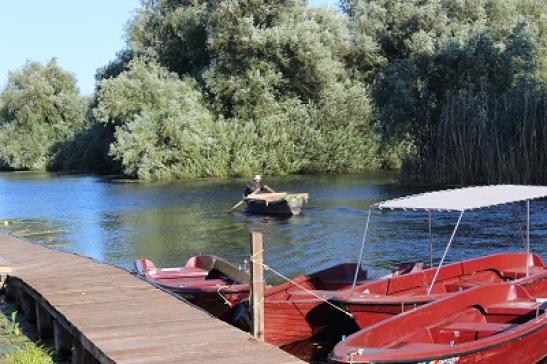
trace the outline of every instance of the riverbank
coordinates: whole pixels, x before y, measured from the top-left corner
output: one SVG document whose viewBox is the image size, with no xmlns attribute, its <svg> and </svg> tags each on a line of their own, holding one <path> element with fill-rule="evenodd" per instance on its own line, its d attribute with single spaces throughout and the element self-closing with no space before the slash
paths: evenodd
<svg viewBox="0 0 547 364">
<path fill-rule="evenodd" d="M 38 343 L 38 338 L 34 327 L 25 321 L 16 309 L 14 305 L 5 301 L 5 296 L 0 293 L 0 362 L 7 364 L 42 364 L 63 363 L 60 361 L 54 360 L 53 351 L 49 348 Z"/>
</svg>

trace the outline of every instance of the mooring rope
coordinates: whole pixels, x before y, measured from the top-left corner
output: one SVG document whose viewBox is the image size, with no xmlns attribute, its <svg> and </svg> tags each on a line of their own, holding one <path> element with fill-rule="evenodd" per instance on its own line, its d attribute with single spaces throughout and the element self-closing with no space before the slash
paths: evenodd
<svg viewBox="0 0 547 364">
<path fill-rule="evenodd" d="M 217 290 L 217 292 L 222 299 L 223 299 L 224 303 L 230 307 L 232 307 L 232 303 L 220 292 L 221 289 L 227 287 L 225 286 L 219 286 Z"/>
<path fill-rule="evenodd" d="M 328 300 L 312 291 L 306 288 L 289 278 L 284 275 L 273 268 L 263 263 L 259 263 L 254 260 L 255 256 L 263 252 L 263 249 L 250 257 L 250 262 L 257 264 L 261 264 L 265 271 L 269 271 L 290 283 L 298 287 L 304 291 L 315 297 L 334 308 L 339 311 L 352 318 L 354 317 L 353 314 L 334 304 Z"/>
</svg>

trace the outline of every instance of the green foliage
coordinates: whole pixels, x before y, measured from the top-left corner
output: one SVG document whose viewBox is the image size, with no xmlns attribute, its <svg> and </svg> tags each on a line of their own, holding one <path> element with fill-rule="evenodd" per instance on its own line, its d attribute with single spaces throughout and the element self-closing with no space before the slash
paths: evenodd
<svg viewBox="0 0 547 364">
<path fill-rule="evenodd" d="M 79 94 L 74 77 L 59 67 L 54 59 L 44 65 L 34 62 L 28 63 L 20 70 L 10 73 L 7 84 L 0 96 L 0 163 L 3 168 L 16 169 L 44 169 L 57 152 L 55 147 L 57 143 L 69 140 L 79 130 L 84 126 L 84 118 L 86 110 L 86 102 Z"/>
<path fill-rule="evenodd" d="M 438 159 L 439 140 L 444 135 L 460 135 L 461 123 L 447 120 L 447 108 L 466 102 L 510 113 L 514 112 L 499 105 L 511 96 L 524 93 L 524 88 L 535 95 L 529 99 L 537 101 L 547 79 L 547 7 L 543 0 L 340 0 L 341 12 L 309 7 L 301 0 L 145 0 L 127 27 L 127 46 L 108 64 L 97 71 L 97 92 L 91 100 L 83 100 L 78 94 L 72 77 L 52 62 L 45 67 L 32 62 L 12 75 L 0 99 L 0 161 L 3 167 L 19 169 L 39 168 L 120 172 L 139 179 L 245 176 L 255 173 L 276 174 L 362 171 L 377 168 L 393 168 L 416 169 L 423 178 L 432 178 L 425 165 L 447 163 L 458 158 Z M 493 123 L 509 123 L 488 112 L 477 132 L 490 133 Z M 544 125 L 528 113 L 528 132 L 541 133 Z M 520 177 L 503 172 L 495 172 L 500 178 L 541 181 L 529 174 Z M 508 168 L 481 160 L 492 172 Z M 452 165 L 445 165 L 451 178 L 434 181 L 453 182 Z M 535 147 L 524 159 L 534 161 L 534 153 L 544 151 Z M 473 172 L 466 181 L 480 180 Z M 515 111 L 523 98 L 516 95 Z M 486 153 L 477 153 L 472 158 L 486 158 Z"/>
<path fill-rule="evenodd" d="M 46 350 L 43 348 L 32 343 L 25 343 L 23 347 L 9 354 L 5 357 L 4 364 L 53 364 L 53 360 L 50 351 Z"/>
<path fill-rule="evenodd" d="M 300 1 L 196 1 L 184 3 L 157 0 L 146 2 L 130 25 L 128 34 L 130 50 L 120 53 L 119 58 L 98 73 L 104 77 L 98 84 L 97 104 L 93 113 L 97 120 L 115 126 L 114 141 L 110 147 L 110 154 L 122 164 L 125 173 L 143 179 L 159 179 L 216 176 L 245 176 L 258 172 L 268 174 L 356 171 L 378 167 L 377 134 L 371 124 L 372 109 L 369 90 L 359 82 L 351 82 L 346 71 L 344 58 L 349 48 L 349 35 L 344 17 L 334 11 L 306 8 Z M 133 60 L 128 62 L 125 57 L 132 54 Z"/>
<path fill-rule="evenodd" d="M 202 126 L 212 122 L 212 115 L 203 104 L 202 96 L 191 79 L 180 80 L 176 74 L 169 73 L 166 69 L 154 63 L 148 63 L 140 58 L 130 62 L 128 70 L 123 72 L 117 77 L 101 81 L 94 115 L 99 121 L 116 125 L 114 140 L 110 147 L 110 154 L 121 163 L 126 174 L 144 179 L 178 178 L 199 176 L 200 164 L 203 157 L 201 152 L 206 152 L 207 137 Z"/>
<path fill-rule="evenodd" d="M 438 145 L 436 138 L 448 95 L 484 92 L 496 100 L 519 84 L 535 85 L 544 77 L 545 51 L 545 19 L 547 7 L 535 1 L 514 1 L 498 0 L 476 1 L 457 1 L 449 0 L 433 1 L 347 0 L 342 2 L 342 8 L 349 17 L 354 40 L 348 63 L 356 78 L 363 80 L 373 80 L 373 95 L 378 125 L 382 135 L 381 150 L 384 156 L 402 149 L 401 156 L 409 161 L 406 171 L 431 161 Z M 430 174 L 424 166 L 424 180 Z"/>
</svg>

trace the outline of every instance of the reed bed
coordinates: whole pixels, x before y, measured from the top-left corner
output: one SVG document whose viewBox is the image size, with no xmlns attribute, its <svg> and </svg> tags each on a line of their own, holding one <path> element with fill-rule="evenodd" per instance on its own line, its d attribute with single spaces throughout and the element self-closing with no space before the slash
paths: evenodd
<svg viewBox="0 0 547 364">
<path fill-rule="evenodd" d="M 489 184 L 502 183 L 541 184 L 547 182 L 547 95 L 545 91 L 517 88 L 502 96 L 491 96 L 484 92 L 475 93 L 469 92 L 462 92 L 447 97 L 435 129 L 431 131 L 429 140 L 424 144 L 413 163 L 407 164 L 406 173 L 407 177 L 413 174 L 422 180 L 435 184 Z"/>
</svg>

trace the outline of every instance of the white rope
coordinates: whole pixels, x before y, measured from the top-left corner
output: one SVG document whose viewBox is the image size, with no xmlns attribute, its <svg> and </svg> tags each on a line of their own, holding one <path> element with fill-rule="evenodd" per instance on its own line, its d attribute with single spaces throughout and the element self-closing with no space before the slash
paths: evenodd
<svg viewBox="0 0 547 364">
<path fill-rule="evenodd" d="M 304 291 L 319 299 L 325 303 L 345 314 L 353 319 L 353 314 L 345 310 L 329 301 L 323 297 L 320 296 L 314 292 L 306 288 L 294 281 L 274 269 L 263 263 L 261 264 L 265 270 L 270 271 L 288 282 L 298 287 Z M 258 264 L 253 259 L 254 255 L 250 259 L 252 263 Z"/>
<path fill-rule="evenodd" d="M 227 287 L 225 286 L 219 286 L 217 290 L 217 292 L 222 299 L 223 299 L 224 303 L 230 307 L 232 307 L 232 303 L 220 292 L 221 289 Z"/>
</svg>

